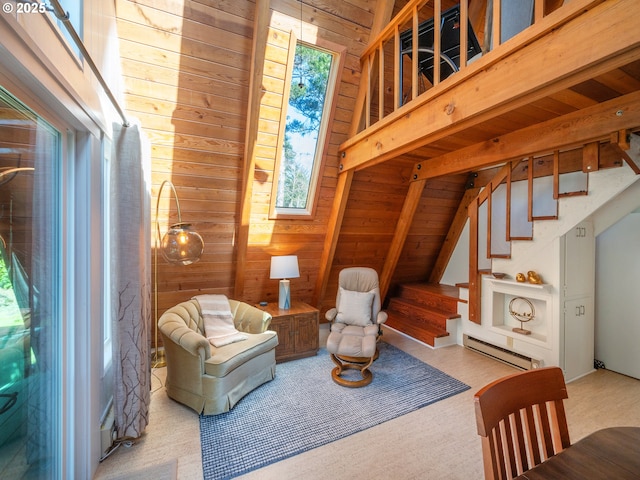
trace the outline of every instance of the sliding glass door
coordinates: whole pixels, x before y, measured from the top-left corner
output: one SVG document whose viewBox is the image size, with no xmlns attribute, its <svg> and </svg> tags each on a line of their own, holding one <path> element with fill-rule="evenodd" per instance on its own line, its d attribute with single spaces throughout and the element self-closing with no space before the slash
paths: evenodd
<svg viewBox="0 0 640 480">
<path fill-rule="evenodd" d="M 53 127 L 0 86 L 0 478 L 57 478 L 61 477 L 62 439 L 62 368 L 63 336 L 61 308 L 62 289 L 61 241 L 61 194 L 60 183 L 62 147 L 62 135 Z"/>
</svg>

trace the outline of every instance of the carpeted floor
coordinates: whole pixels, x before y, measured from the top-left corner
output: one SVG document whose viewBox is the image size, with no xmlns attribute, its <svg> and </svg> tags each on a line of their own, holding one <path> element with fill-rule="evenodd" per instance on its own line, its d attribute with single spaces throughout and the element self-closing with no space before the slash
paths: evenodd
<svg viewBox="0 0 640 480">
<path fill-rule="evenodd" d="M 372 367 L 374 378 L 369 386 L 353 389 L 338 386 L 331 379 L 330 373 L 334 365 L 325 350 L 321 350 L 318 356 L 277 365 L 276 379 L 262 386 L 241 400 L 232 411 L 221 415 L 200 417 L 200 430 L 204 478 L 208 480 L 234 477 L 353 434 L 467 390 L 469 386 L 392 346 L 382 342 L 380 346 L 380 357 Z"/>
</svg>

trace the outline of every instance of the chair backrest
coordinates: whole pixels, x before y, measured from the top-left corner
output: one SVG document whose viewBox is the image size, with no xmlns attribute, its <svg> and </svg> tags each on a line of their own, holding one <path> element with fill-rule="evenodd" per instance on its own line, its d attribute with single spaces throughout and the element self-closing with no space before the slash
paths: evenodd
<svg viewBox="0 0 640 480">
<path fill-rule="evenodd" d="M 547 367 L 518 373 L 499 379 L 482 388 L 474 397 L 475 411 L 478 434 L 481 436 L 482 444 L 485 479 L 510 479 L 515 477 L 566 448 L 570 445 L 570 441 L 563 401 L 568 397 L 562 370 L 557 367 Z"/>
<path fill-rule="evenodd" d="M 340 271 L 338 283 L 339 286 L 336 298 L 336 306 L 339 312 L 344 311 L 345 307 L 350 310 L 353 303 L 359 300 L 358 297 L 366 297 L 367 306 L 370 306 L 370 321 L 365 323 L 375 323 L 377 316 L 381 309 L 381 303 L 378 274 L 373 268 L 365 267 L 349 267 Z M 351 292 L 357 292 L 355 296 L 351 295 Z M 340 312 L 338 319 L 340 323 Z M 350 322 L 341 322 L 344 323 L 352 323 Z"/>
</svg>

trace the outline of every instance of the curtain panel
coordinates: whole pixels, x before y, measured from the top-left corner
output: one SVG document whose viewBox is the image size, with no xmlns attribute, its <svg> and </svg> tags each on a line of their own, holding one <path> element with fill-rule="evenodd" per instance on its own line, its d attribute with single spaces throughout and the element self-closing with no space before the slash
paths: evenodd
<svg viewBox="0 0 640 480">
<path fill-rule="evenodd" d="M 113 128 L 114 135 L 110 177 L 111 193 L 111 301 L 113 321 L 114 397 L 113 404 L 118 438 L 139 438 L 148 424 L 150 398 L 151 366 L 150 357 L 151 337 L 150 186 L 150 148 L 138 125 L 133 124 L 127 127 L 114 123 Z"/>
</svg>

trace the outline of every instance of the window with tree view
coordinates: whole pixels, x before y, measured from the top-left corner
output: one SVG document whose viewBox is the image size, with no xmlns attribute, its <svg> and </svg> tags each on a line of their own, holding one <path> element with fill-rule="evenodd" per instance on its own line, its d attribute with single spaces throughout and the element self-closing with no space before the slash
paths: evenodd
<svg viewBox="0 0 640 480">
<path fill-rule="evenodd" d="M 335 81 L 332 74 L 333 54 L 314 47 L 298 43 L 295 50 L 295 55 L 291 77 L 283 145 L 280 156 L 275 207 L 277 214 L 311 214 L 327 126 L 328 106 L 327 96 L 332 87 L 331 82 Z"/>
</svg>

